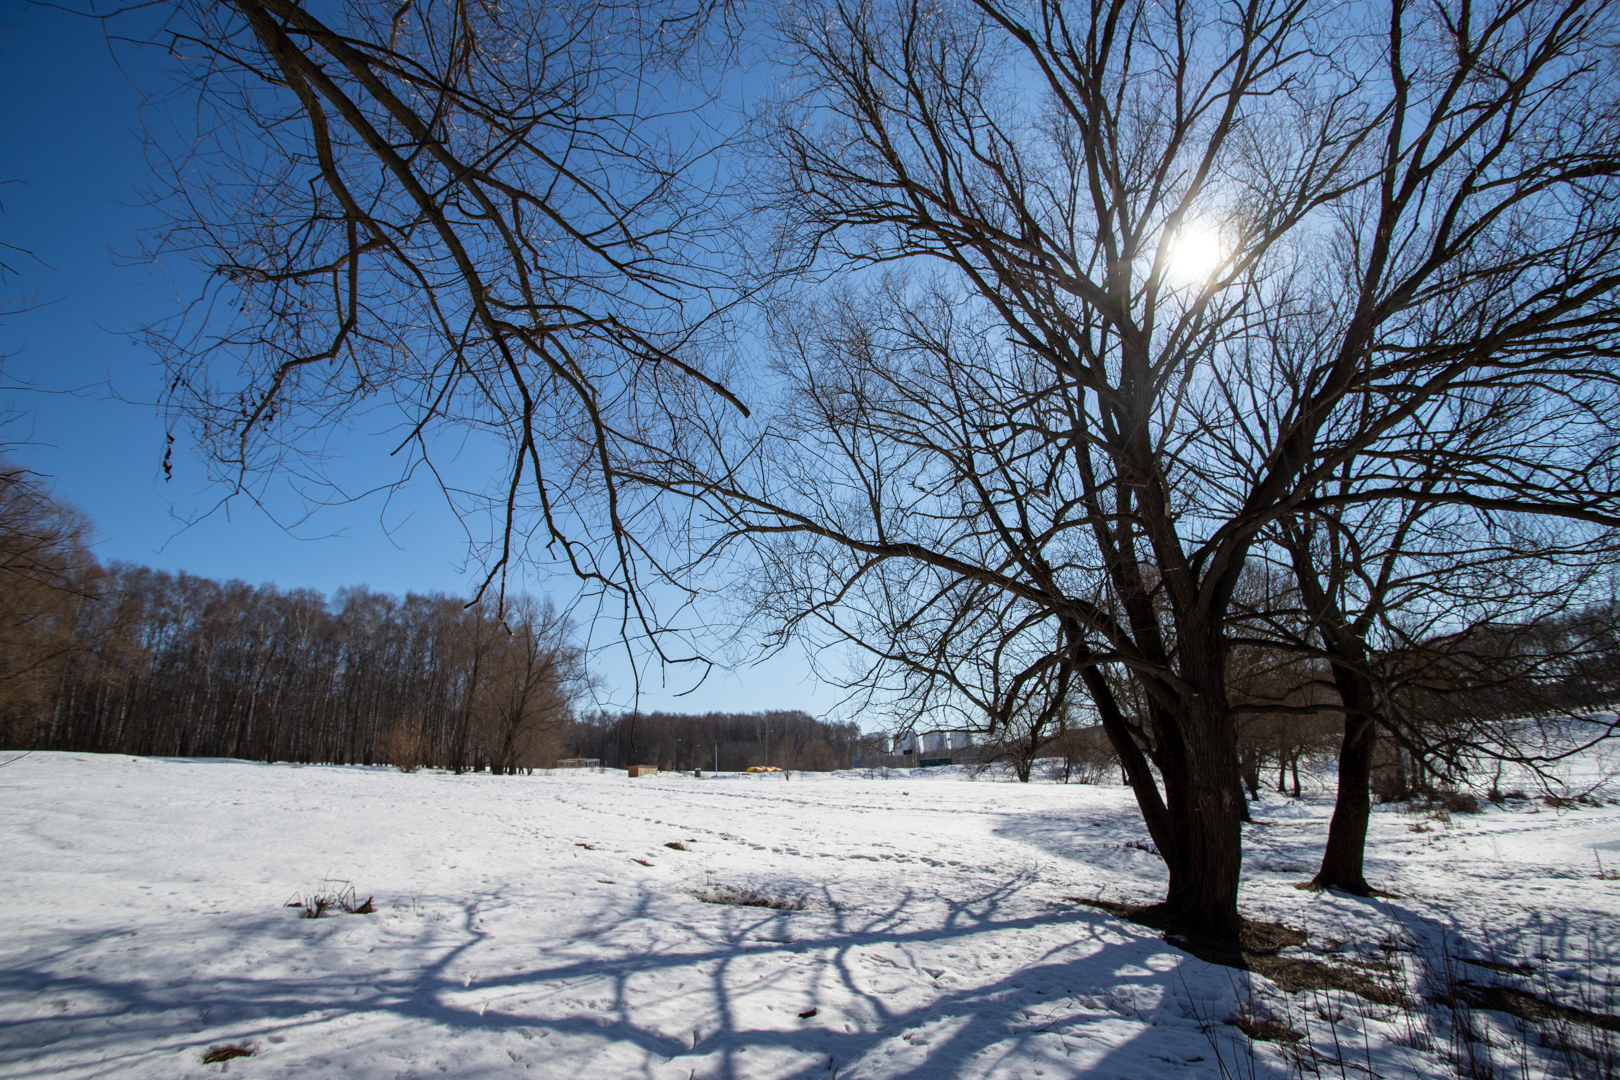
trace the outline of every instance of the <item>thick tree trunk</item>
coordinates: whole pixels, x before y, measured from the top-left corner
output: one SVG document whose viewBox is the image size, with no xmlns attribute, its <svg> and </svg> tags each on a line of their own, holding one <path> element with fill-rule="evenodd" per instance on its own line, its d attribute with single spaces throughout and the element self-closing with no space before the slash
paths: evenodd
<svg viewBox="0 0 1620 1080">
<path fill-rule="evenodd" d="M 1242 856 L 1241 827 L 1243 812 L 1236 741 L 1228 716 L 1213 714 L 1209 695 L 1191 703 L 1188 714 L 1177 718 L 1181 745 L 1173 763 L 1160 763 L 1166 786 L 1166 803 L 1175 842 L 1165 854 L 1171 877 L 1165 901 L 1151 911 L 1165 924 L 1217 941 L 1237 942 L 1241 925 L 1237 902 Z"/>
<path fill-rule="evenodd" d="M 1344 738 L 1340 753 L 1337 799 L 1322 864 L 1312 883 L 1318 886 L 1336 888 L 1359 895 L 1370 895 L 1372 890 L 1364 878 L 1364 854 L 1371 809 L 1370 787 L 1376 742 L 1376 723 L 1372 712 L 1373 698 L 1370 690 L 1354 672 L 1336 669 L 1336 680 L 1347 709 Z"/>
<path fill-rule="evenodd" d="M 1084 668 L 1081 674 L 1137 799 L 1149 832 L 1171 873 L 1166 899 L 1143 913 L 1152 922 L 1219 941 L 1236 942 L 1241 925 L 1237 902 L 1241 863 L 1241 823 L 1243 812 L 1235 733 L 1228 716 L 1201 713 L 1166 719 L 1159 727 L 1174 728 L 1177 734 L 1158 749 L 1166 789 L 1162 798 L 1148 763 L 1104 679 L 1094 668 Z"/>
</svg>

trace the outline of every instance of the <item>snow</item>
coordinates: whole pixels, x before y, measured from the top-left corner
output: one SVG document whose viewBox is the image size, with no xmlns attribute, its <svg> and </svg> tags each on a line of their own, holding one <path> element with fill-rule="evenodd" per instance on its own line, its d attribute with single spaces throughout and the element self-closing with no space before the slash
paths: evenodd
<svg viewBox="0 0 1620 1080">
<path fill-rule="evenodd" d="M 1157 900 L 1165 878 L 1127 788 L 976 780 L 964 770 L 745 777 L 566 772 L 514 777 L 37 752 L 0 770 L 0 894 L 9 899 L 0 947 L 0 1077 L 487 1076 L 704 1078 L 1095 1077 L 1286 1075 L 1286 1043 L 1248 1043 L 1225 1019 L 1267 1012 L 1384 1076 L 1455 1076 L 1438 1013 L 1378 1007 L 1334 990 L 1286 994 L 1260 976 L 1199 961 L 1151 931 L 1067 899 Z M 1399 898 L 1358 898 L 1296 889 L 1316 868 L 1332 797 L 1318 790 L 1299 800 L 1267 795 L 1245 835 L 1244 913 L 1309 931 L 1301 956 L 1393 963 L 1391 978 L 1430 994 L 1442 969 L 1490 975 L 1472 959 L 1535 969 L 1524 986 L 1613 1009 L 1620 881 L 1598 877 L 1600 852 L 1620 847 L 1620 805 L 1513 803 L 1449 820 L 1384 808 L 1374 816 L 1368 877 Z M 1519 1075 L 1546 1076 L 1556 1063 L 1510 1016 L 1491 1012 L 1480 1021 Z M 287 903 L 346 884 L 375 900 L 376 914 L 305 919 Z M 778 897 L 799 911 L 701 902 L 697 895 Z M 205 1066 L 203 1053 L 226 1044 L 250 1046 L 253 1056 Z"/>
</svg>

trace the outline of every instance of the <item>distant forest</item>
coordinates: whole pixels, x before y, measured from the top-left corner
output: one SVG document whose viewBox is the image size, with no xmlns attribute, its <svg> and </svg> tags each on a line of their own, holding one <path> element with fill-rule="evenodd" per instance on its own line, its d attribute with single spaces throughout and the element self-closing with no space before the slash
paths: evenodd
<svg viewBox="0 0 1620 1080">
<path fill-rule="evenodd" d="M 608 764 L 712 765 L 716 746 L 726 769 L 773 762 L 794 768 L 825 769 L 849 764 L 857 733 L 852 726 L 823 724 L 803 713 L 686 717 L 661 714 L 579 716 L 590 682 L 567 619 L 549 603 L 522 596 L 499 604 L 440 594 L 391 595 L 362 588 L 342 589 L 330 598 L 316 591 L 211 579 L 120 563 L 102 567 L 88 552 L 88 523 L 25 470 L 0 463 L 0 747 L 438 768 L 505 773 L 550 765 L 563 756 L 594 757 Z"/>
<path fill-rule="evenodd" d="M 581 655 L 567 640 L 566 623 L 551 605 L 521 598 L 502 609 L 446 595 L 393 596 L 359 588 L 341 590 L 330 601 L 319 592 L 225 582 L 116 563 L 98 572 L 73 603 L 55 655 L 6 704 L 6 744 L 10 747 L 338 763 L 389 764 L 510 772 L 556 758 L 586 676 Z"/>
<path fill-rule="evenodd" d="M 728 772 L 766 764 L 789 770 L 825 771 L 856 766 L 877 751 L 876 740 L 865 740 L 855 724 L 824 723 L 799 710 L 753 713 L 672 714 L 663 712 L 602 714 L 572 724 L 567 741 L 571 757 L 598 758 L 604 766 L 621 767 L 641 763 L 667 769 L 716 769 Z"/>
</svg>

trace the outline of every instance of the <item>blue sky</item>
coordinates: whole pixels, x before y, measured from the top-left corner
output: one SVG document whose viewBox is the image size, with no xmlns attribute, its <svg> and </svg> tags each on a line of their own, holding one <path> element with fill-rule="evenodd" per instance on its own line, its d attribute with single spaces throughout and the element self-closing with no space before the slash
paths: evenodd
<svg viewBox="0 0 1620 1080">
<path fill-rule="evenodd" d="M 154 401 L 160 382 L 151 354 L 136 343 L 130 332 L 173 311 L 177 299 L 196 293 L 198 279 L 192 267 L 140 261 L 140 234 L 154 219 L 140 196 L 148 174 L 140 139 L 141 90 L 162 86 L 157 59 L 120 49 L 115 62 L 98 23 L 11 2 L 0 10 L 0 180 L 13 180 L 0 188 L 0 241 L 33 254 L 9 251 L 2 259 L 14 268 L 0 297 L 35 296 L 34 309 L 6 318 L 0 330 L 7 380 L 34 388 L 4 392 L 0 401 L 23 415 L 3 433 L 14 459 L 49 477 L 58 496 L 79 506 L 96 522 L 98 556 L 209 576 L 326 590 L 356 583 L 387 591 L 466 591 L 472 579 L 465 565 L 464 533 L 435 490 L 423 486 L 326 509 L 291 531 L 246 502 L 215 510 L 224 492 L 209 486 L 178 431 L 173 479 L 165 482 L 161 466 L 167 433 Z M 654 685 L 644 688 L 643 707 L 683 710 L 801 708 L 820 714 L 833 707 L 838 695 L 809 681 L 802 657 L 789 655 L 731 675 L 714 674 L 696 693 L 678 699 Z M 390 476 L 384 440 L 367 439 L 363 431 L 344 445 L 345 472 L 361 484 Z M 627 663 L 614 650 L 596 663 L 616 705 L 629 704 Z M 566 597 L 574 592 L 571 579 L 529 582 L 532 591 Z M 292 519 L 301 505 L 285 492 L 277 516 Z"/>
</svg>

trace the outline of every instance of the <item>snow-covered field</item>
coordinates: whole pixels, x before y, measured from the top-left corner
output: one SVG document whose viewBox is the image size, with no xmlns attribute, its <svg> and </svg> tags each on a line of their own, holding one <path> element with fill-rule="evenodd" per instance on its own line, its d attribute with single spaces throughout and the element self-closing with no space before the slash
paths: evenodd
<svg viewBox="0 0 1620 1080">
<path fill-rule="evenodd" d="M 1456 1010 L 1382 1007 L 1336 992 L 1282 993 L 1259 976 L 1198 961 L 1149 930 L 1065 899 L 1157 900 L 1164 878 L 1127 789 L 906 774 L 638 779 L 585 772 L 517 777 L 38 753 L 0 770 L 0 1076 L 317 1076 L 774 1077 L 1104 1077 L 1283 1075 L 1309 1044 L 1327 1075 L 1454 1076 Z M 1619 971 L 1620 882 L 1598 874 L 1620 866 L 1620 805 L 1518 803 L 1444 821 L 1391 810 L 1375 814 L 1369 877 L 1398 898 L 1369 900 L 1296 889 L 1314 870 L 1332 800 L 1322 792 L 1298 801 L 1269 795 L 1246 832 L 1245 914 L 1309 931 L 1304 956 L 1389 965 L 1378 976 L 1433 995 L 1442 968 L 1611 1013 Z M 1515 1077 L 1564 1068 L 1516 1019 L 1494 1012 L 1473 1018 Z M 288 904 L 339 883 L 375 898 L 375 914 L 304 919 Z M 1229 1018 L 1269 1014 L 1308 1035 L 1306 1044 L 1260 1043 L 1253 1059 Z M 778 897 L 800 911 L 704 902 L 700 898 Z M 205 1066 L 204 1053 L 230 1043 L 254 1055 Z"/>
</svg>

